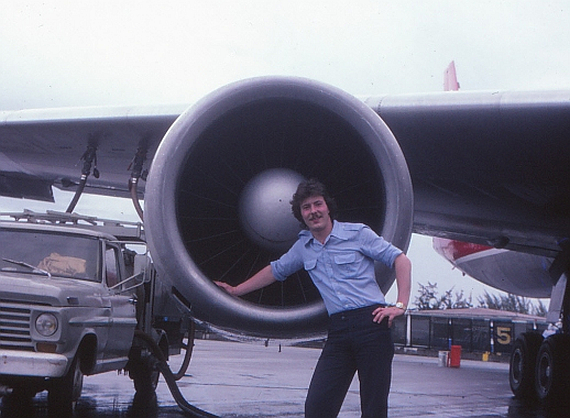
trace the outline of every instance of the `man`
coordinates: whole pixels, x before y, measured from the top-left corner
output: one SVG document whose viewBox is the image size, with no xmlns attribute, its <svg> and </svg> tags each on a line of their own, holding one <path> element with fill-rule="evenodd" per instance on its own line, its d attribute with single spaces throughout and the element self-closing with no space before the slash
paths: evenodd
<svg viewBox="0 0 570 418">
<path fill-rule="evenodd" d="M 356 370 L 359 375 L 362 418 L 387 417 L 387 401 L 391 378 L 391 367 L 394 351 L 390 330 L 393 319 L 405 312 L 410 293 L 411 281 L 411 262 L 403 252 L 379 236 L 364 224 L 344 223 L 336 220 L 336 204 L 321 183 L 314 179 L 300 183 L 291 201 L 293 214 L 307 228 L 299 233 L 299 237 L 288 252 L 236 287 L 220 282 L 216 283 L 232 295 L 240 296 L 286 278 L 302 268 L 306 269 L 320 293 L 330 316 L 330 323 L 327 341 L 319 359 L 310 384 L 305 405 L 305 417 L 337 417 Z M 398 303 L 394 306 L 387 306 L 374 274 L 374 261 L 380 261 L 395 269 L 398 292 Z"/>
</svg>

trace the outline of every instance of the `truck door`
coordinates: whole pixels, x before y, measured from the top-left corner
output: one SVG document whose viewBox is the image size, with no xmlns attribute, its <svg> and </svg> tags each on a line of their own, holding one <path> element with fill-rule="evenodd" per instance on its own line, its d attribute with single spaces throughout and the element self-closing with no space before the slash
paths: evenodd
<svg viewBox="0 0 570 418">
<path fill-rule="evenodd" d="M 109 338 L 104 357 L 107 359 L 127 358 L 132 342 L 136 321 L 135 305 L 133 302 L 133 291 L 121 292 L 121 285 L 117 288 L 111 288 L 119 283 L 123 279 L 120 261 L 120 249 L 110 243 L 106 243 L 105 251 L 104 270 L 104 279 L 109 290 L 109 296 L 111 304 L 111 311 Z"/>
</svg>

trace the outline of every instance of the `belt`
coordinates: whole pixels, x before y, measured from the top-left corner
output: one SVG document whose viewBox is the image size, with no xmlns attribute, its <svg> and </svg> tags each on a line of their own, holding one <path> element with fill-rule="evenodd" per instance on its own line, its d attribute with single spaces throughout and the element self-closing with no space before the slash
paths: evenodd
<svg viewBox="0 0 570 418">
<path fill-rule="evenodd" d="M 347 318 L 362 315 L 368 313 L 371 315 L 373 311 L 379 307 L 386 307 L 386 304 L 377 304 L 373 305 L 339 312 L 331 315 L 330 316 L 331 320 L 335 320 Z"/>
</svg>

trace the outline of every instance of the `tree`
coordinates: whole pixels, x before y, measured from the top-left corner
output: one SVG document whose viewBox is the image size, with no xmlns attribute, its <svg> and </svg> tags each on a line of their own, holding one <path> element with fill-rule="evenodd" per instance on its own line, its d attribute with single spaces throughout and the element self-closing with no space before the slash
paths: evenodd
<svg viewBox="0 0 570 418">
<path fill-rule="evenodd" d="M 427 286 L 419 283 L 419 296 L 416 296 L 414 303 L 418 310 L 434 310 L 457 309 L 473 308 L 472 296 L 465 297 L 463 290 L 453 293 L 453 288 L 444 292 L 440 297 L 437 287 L 437 283 L 428 282 Z M 548 311 L 542 301 L 538 300 L 538 306 L 535 306 L 532 301 L 524 297 L 511 294 L 505 295 L 491 294 L 486 291 L 484 295 L 478 298 L 479 307 L 497 310 L 507 311 L 545 317 Z"/>
<path fill-rule="evenodd" d="M 542 301 L 543 300 L 538 300 L 538 306 L 534 306 L 533 308 L 534 314 L 535 316 L 546 317 L 548 313 L 548 307 L 546 307 Z"/>
<path fill-rule="evenodd" d="M 542 316 L 546 316 L 547 310 L 542 301 L 538 301 L 539 303 L 536 308 L 531 301 L 524 297 L 512 294 L 503 295 L 489 294 L 486 290 L 484 296 L 478 298 L 479 306 L 485 308 L 514 312 L 531 315 Z"/>
<path fill-rule="evenodd" d="M 420 287 L 418 291 L 420 295 L 416 296 L 414 304 L 420 310 L 437 310 L 452 309 L 469 308 L 473 307 L 471 295 L 468 299 L 465 298 L 463 290 L 455 293 L 455 301 L 453 298 L 453 288 L 447 291 L 441 296 L 439 296 L 437 288 L 437 283 L 432 283 L 428 281 L 428 285 L 424 285 L 418 282 L 419 287 Z"/>
<path fill-rule="evenodd" d="M 465 309 L 472 308 L 473 306 L 472 299 L 472 295 L 469 295 L 469 299 L 465 299 L 463 290 L 461 290 L 458 294 L 456 291 L 455 297 L 455 301 L 452 306 L 453 309 Z"/>
<path fill-rule="evenodd" d="M 424 285 L 418 282 L 420 296 L 416 296 L 414 303 L 419 310 L 428 310 L 439 309 L 439 300 L 437 296 L 437 283 L 433 284 L 428 281 L 428 285 Z"/>
<path fill-rule="evenodd" d="M 479 306 L 484 308 L 514 312 L 525 314 L 529 314 L 531 308 L 530 301 L 523 297 L 512 294 L 505 295 L 489 294 L 486 290 L 484 295 L 478 298 Z"/>
</svg>

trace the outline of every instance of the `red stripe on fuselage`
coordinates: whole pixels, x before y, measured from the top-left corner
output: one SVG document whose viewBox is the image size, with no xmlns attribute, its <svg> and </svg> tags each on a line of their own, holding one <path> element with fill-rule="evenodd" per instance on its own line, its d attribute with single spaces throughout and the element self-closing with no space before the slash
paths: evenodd
<svg viewBox="0 0 570 418">
<path fill-rule="evenodd" d="M 433 238 L 433 246 L 436 251 L 451 262 L 454 262 L 463 257 L 473 254 L 488 250 L 494 248 L 490 246 L 459 241 L 440 238 Z"/>
</svg>

